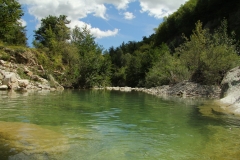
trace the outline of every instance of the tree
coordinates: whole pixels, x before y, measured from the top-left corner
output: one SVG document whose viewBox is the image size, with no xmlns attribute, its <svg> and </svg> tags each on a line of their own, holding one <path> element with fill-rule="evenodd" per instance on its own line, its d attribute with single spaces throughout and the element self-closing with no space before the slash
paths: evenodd
<svg viewBox="0 0 240 160">
<path fill-rule="evenodd" d="M 165 44 L 162 44 L 157 50 L 158 54 L 159 52 L 157 59 L 154 63 L 152 69 L 151 67 L 148 73 L 147 71 L 146 80 L 146 87 L 154 87 L 164 85 L 173 84 L 181 81 L 188 78 L 188 73 L 186 67 L 182 65 L 177 56 L 171 56 L 169 47 Z"/>
<path fill-rule="evenodd" d="M 98 47 L 99 46 L 95 43 L 95 39 L 92 34 L 91 34 L 89 29 L 85 26 L 81 28 L 77 26 L 74 26 L 76 27 L 72 30 L 71 39 L 71 43 L 75 44 L 78 47 L 80 55 L 83 56 L 89 52 L 94 50 L 95 52 Z"/>
<path fill-rule="evenodd" d="M 11 44 L 22 45 L 26 45 L 27 41 L 26 43 L 27 40 L 25 32 L 25 27 L 22 26 L 20 20 L 21 18 L 24 14 L 21 8 L 21 6 L 17 1 L 13 0 L 0 0 L 0 40 L 2 40 L 4 42 Z"/>
<path fill-rule="evenodd" d="M 43 47 L 47 47 L 51 49 L 56 48 L 58 47 L 56 46 L 58 42 L 65 42 L 70 39 L 70 27 L 69 29 L 66 25 L 70 23 L 70 22 L 65 15 L 61 15 L 58 17 L 50 15 L 47 17 L 42 19 L 41 21 L 41 25 L 39 29 L 34 31 L 35 33 L 35 39 L 34 43 L 33 43 L 35 47 L 39 48 Z"/>
<path fill-rule="evenodd" d="M 219 84 L 221 81 L 225 73 L 230 69 L 238 64 L 239 62 L 237 47 L 234 37 L 228 36 L 227 29 L 227 22 L 224 18 L 220 27 L 212 34 L 206 29 L 202 29 L 202 24 L 199 20 L 196 24 L 196 27 L 189 39 L 185 37 L 185 41 L 180 47 L 176 48 L 176 55 L 179 55 L 181 61 L 188 69 L 190 73 L 192 81 L 201 83 L 206 84 Z"/>
<path fill-rule="evenodd" d="M 105 86 L 109 85 L 110 81 L 110 69 L 111 65 L 110 62 L 110 58 L 106 55 L 102 55 L 102 53 L 103 49 L 95 43 L 95 39 L 88 28 L 86 26 L 82 28 L 76 26 L 72 31 L 71 38 L 71 44 L 72 44 L 78 49 L 79 61 L 79 66 L 78 64 L 79 71 L 79 75 L 78 80 L 75 86 L 85 88 L 89 88 L 96 87 Z"/>
</svg>

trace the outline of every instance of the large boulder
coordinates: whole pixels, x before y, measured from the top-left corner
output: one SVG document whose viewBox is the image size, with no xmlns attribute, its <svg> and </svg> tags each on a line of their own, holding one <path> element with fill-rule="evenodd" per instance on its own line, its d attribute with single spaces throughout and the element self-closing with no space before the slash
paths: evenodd
<svg viewBox="0 0 240 160">
<path fill-rule="evenodd" d="M 222 94 L 221 92 L 222 99 L 219 101 L 223 104 L 222 107 L 223 108 L 227 111 L 231 113 L 238 114 L 240 115 L 240 66 L 234 68 L 227 73 L 223 80 L 221 84 L 222 86 Z"/>
<path fill-rule="evenodd" d="M 6 85 L 10 88 L 13 89 L 18 87 L 18 79 L 16 73 L 11 72 L 6 74 L 5 73 L 4 78 L 2 82 L 2 85 Z"/>
</svg>

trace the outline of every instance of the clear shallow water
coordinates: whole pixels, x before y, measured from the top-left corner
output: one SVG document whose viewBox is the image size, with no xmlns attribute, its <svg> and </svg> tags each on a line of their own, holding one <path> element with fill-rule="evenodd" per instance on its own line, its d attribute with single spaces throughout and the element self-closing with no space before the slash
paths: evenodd
<svg viewBox="0 0 240 160">
<path fill-rule="evenodd" d="M 199 112 L 199 106 L 208 105 L 207 101 L 195 101 L 175 99 L 164 99 L 142 93 L 134 92 L 130 93 L 103 91 L 97 91 L 82 90 L 78 91 L 65 91 L 61 93 L 28 93 L 23 94 L 0 91 L 0 159 L 68 159 L 76 160 L 80 159 L 87 160 L 123 160 L 144 159 L 155 160 L 153 159 L 173 160 L 208 159 L 240 159 L 240 119 L 230 115 L 225 115 L 213 113 L 207 116 Z"/>
</svg>

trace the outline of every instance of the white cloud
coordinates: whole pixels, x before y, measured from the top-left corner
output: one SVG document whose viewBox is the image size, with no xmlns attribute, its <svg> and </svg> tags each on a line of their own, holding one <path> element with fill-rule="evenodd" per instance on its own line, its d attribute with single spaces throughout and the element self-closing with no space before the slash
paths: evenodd
<svg viewBox="0 0 240 160">
<path fill-rule="evenodd" d="M 118 10 L 124 10 L 128 8 L 128 4 L 135 1 L 136 0 L 92 0 L 97 2 L 100 3 L 111 4 L 115 6 Z"/>
<path fill-rule="evenodd" d="M 146 0 L 138 0 L 140 1 L 140 5 L 142 9 L 141 12 L 146 12 L 150 15 L 148 16 L 152 16 L 156 18 L 164 18 L 162 17 L 167 16 L 175 11 L 179 8 L 181 4 L 183 4 L 188 0 L 150 0 L 152 1 Z"/>
<path fill-rule="evenodd" d="M 120 29 L 115 29 L 112 31 L 110 30 L 102 31 L 98 28 L 92 28 L 90 29 L 93 35 L 95 35 L 96 38 L 101 38 L 105 37 L 114 36 L 118 34 L 119 30 Z"/>
<path fill-rule="evenodd" d="M 20 4 L 27 5 L 28 9 L 28 12 L 32 15 L 37 19 L 39 23 L 41 19 L 50 15 L 58 16 L 61 15 L 67 15 L 69 20 L 71 20 L 71 23 L 76 24 L 70 26 L 73 27 L 80 24 L 83 26 L 83 24 L 86 25 L 85 23 L 81 21 L 81 19 L 87 17 L 88 14 L 92 14 L 93 16 L 103 18 L 101 19 L 107 20 L 107 16 L 106 13 L 107 9 L 105 5 L 106 4 L 110 4 L 114 5 L 117 9 L 126 9 L 128 5 L 132 0 L 66 0 L 19 0 Z M 92 32 L 95 36 L 99 38 L 103 37 L 116 35 L 119 30 L 117 29 L 103 31 L 97 28 L 95 28 L 89 27 Z M 37 24 L 38 28 L 41 25 Z"/>
<path fill-rule="evenodd" d="M 90 14 L 96 17 L 101 18 L 106 21 L 108 20 L 107 9 L 108 11 L 107 4 L 109 4 L 119 10 L 126 10 L 129 6 L 130 2 L 139 1 L 141 9 L 141 12 L 145 12 L 152 16 L 157 18 L 161 18 L 175 11 L 182 4 L 188 0 L 19 0 L 20 4 L 27 6 L 29 13 L 34 16 L 38 23 L 35 27 L 40 27 L 40 21 L 41 19 L 50 15 L 58 16 L 61 15 L 67 15 L 69 20 L 71 20 L 70 28 L 72 28 L 76 25 L 82 26 L 87 25 L 95 37 L 100 38 L 109 36 L 113 36 L 118 35 L 119 29 L 115 28 L 114 26 L 112 30 L 102 30 L 98 28 L 95 28 L 88 24 L 84 23 L 81 19 L 85 18 Z M 126 12 L 122 15 L 124 15 L 125 19 L 132 19 L 136 17 L 130 12 Z M 23 20 L 23 26 L 25 23 Z M 128 8 L 131 9 L 133 8 Z"/>
<path fill-rule="evenodd" d="M 124 18 L 128 20 L 130 20 L 136 17 L 132 14 L 134 13 L 129 12 L 125 12 L 124 14 Z"/>
<path fill-rule="evenodd" d="M 106 37 L 113 36 L 117 35 L 119 31 L 120 30 L 115 28 L 114 30 L 107 30 L 103 31 L 98 28 L 93 27 L 89 24 L 87 24 L 81 21 L 75 20 L 76 21 L 71 21 L 71 23 L 69 25 L 70 28 L 75 28 L 73 27 L 77 26 L 81 28 L 87 26 L 88 29 L 90 30 L 94 37 L 98 38 L 102 38 Z"/>
<path fill-rule="evenodd" d="M 27 25 L 27 22 L 25 20 L 21 19 L 19 21 L 23 27 Z"/>
</svg>

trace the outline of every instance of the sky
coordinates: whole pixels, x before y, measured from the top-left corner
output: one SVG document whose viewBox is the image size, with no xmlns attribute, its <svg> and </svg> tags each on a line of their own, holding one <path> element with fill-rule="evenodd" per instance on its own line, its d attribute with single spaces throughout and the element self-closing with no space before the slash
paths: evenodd
<svg viewBox="0 0 240 160">
<path fill-rule="evenodd" d="M 66 15 L 68 20 L 72 20 L 68 27 L 73 28 L 76 26 L 82 27 L 87 26 L 91 33 L 95 38 L 96 43 L 97 43 L 105 49 L 109 49 L 111 47 L 117 47 L 122 44 L 122 42 L 136 41 L 141 41 L 144 36 L 148 37 L 150 35 L 154 33 L 154 28 L 157 28 L 163 20 L 163 17 L 167 16 L 174 12 L 183 4 L 188 0 L 18 0 L 21 5 L 24 12 L 24 15 L 21 20 L 22 24 L 26 27 L 27 32 L 28 44 L 31 48 L 34 37 L 34 31 L 40 27 L 42 18 L 45 18 L 50 15 L 57 16 L 62 15 Z"/>
</svg>

